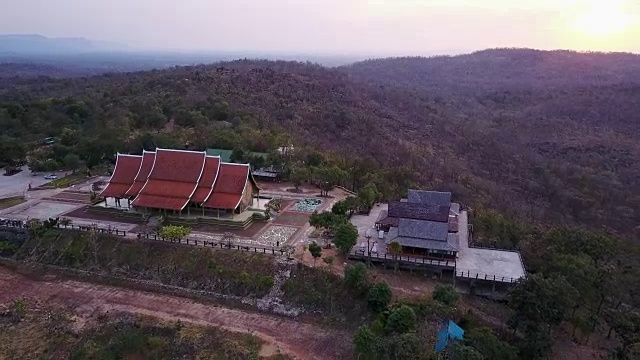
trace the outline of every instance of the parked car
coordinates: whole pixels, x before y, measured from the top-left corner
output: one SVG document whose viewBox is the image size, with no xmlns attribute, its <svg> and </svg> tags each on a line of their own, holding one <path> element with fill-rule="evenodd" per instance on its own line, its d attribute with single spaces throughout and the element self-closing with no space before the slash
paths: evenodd
<svg viewBox="0 0 640 360">
<path fill-rule="evenodd" d="M 54 180 L 58 178 L 58 176 L 54 174 L 50 174 L 45 176 L 45 179 L 50 180 Z"/>
</svg>

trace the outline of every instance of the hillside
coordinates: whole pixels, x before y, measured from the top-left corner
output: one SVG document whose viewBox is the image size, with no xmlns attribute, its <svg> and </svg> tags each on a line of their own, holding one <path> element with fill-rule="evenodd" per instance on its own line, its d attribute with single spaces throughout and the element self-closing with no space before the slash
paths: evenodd
<svg viewBox="0 0 640 360">
<path fill-rule="evenodd" d="M 637 231 L 640 167 L 638 96 L 640 92 L 637 57 L 626 55 L 579 54 L 557 53 L 533 53 L 534 57 L 549 58 L 532 69 L 529 61 L 511 61 L 508 68 L 492 57 L 528 58 L 529 51 L 491 51 L 455 58 L 380 60 L 356 64 L 350 68 L 328 69 L 317 65 L 278 61 L 241 61 L 127 74 L 110 74 L 84 79 L 37 80 L 15 79 L 0 84 L 0 127 L 3 135 L 35 141 L 48 136 L 60 136 L 65 128 L 78 131 L 58 154 L 76 152 L 91 166 L 119 151 L 135 151 L 155 146 L 243 148 L 254 151 L 271 151 L 289 136 L 303 152 L 319 150 L 349 174 L 340 183 L 357 190 L 366 181 L 374 181 L 387 197 L 400 197 L 410 185 L 453 191 L 456 198 L 471 206 L 493 208 L 531 220 L 587 226 L 631 237 Z M 421 88 L 421 78 L 409 71 L 422 71 L 422 62 L 427 70 L 451 66 L 452 72 L 440 74 Z M 601 69 L 593 81 L 582 79 L 580 71 L 571 71 L 570 63 L 591 64 L 591 69 Z M 460 63 L 474 63 L 475 77 L 461 71 Z M 537 76 L 537 87 L 521 86 L 529 79 Z M 491 71 L 481 71 L 487 63 L 496 62 Z M 544 72 L 552 66 L 563 76 Z M 455 91 L 456 84 L 466 85 L 466 91 Z M 451 86 L 436 91 L 444 81 Z M 415 66 L 402 65 L 404 61 L 415 62 Z M 509 72 L 510 79 L 498 76 Z"/>
<path fill-rule="evenodd" d="M 571 51 L 544 51 L 529 49 L 492 49 L 459 56 L 413 57 L 374 59 L 356 63 L 340 68 L 358 80 L 363 80 L 377 85 L 394 86 L 433 91 L 437 93 L 464 94 L 511 90 L 540 90 L 574 88 L 580 86 L 598 86 L 624 84 L 638 84 L 640 80 L 640 55 L 624 53 L 579 53 Z"/>
</svg>

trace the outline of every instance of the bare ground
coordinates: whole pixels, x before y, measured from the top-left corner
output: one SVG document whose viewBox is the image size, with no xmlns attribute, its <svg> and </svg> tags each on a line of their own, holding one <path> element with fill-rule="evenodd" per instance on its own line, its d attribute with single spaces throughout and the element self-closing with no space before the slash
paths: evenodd
<svg viewBox="0 0 640 360">
<path fill-rule="evenodd" d="M 35 280 L 16 273 L 0 266 L 0 305 L 9 303 L 18 298 L 31 298 L 51 304 L 72 307 L 79 316 L 90 316 L 97 312 L 126 312 L 156 317 L 164 320 L 189 322 L 200 325 L 221 327 L 226 330 L 238 332 L 250 332 L 264 340 L 282 352 L 300 359 L 344 359 L 350 356 L 349 334 L 335 329 L 328 330 L 318 326 L 270 315 L 214 306 L 189 299 L 109 286 L 86 283 L 49 276 L 43 280 Z"/>
</svg>

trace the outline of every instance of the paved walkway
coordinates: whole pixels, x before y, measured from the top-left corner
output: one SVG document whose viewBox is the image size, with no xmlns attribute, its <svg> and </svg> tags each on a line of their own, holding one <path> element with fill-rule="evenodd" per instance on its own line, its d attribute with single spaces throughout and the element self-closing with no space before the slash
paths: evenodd
<svg viewBox="0 0 640 360">
<path fill-rule="evenodd" d="M 459 218 L 459 232 L 460 236 L 458 257 L 456 267 L 458 276 L 463 273 L 462 277 L 481 278 L 485 278 L 494 279 L 506 282 L 514 281 L 525 276 L 525 272 L 520 254 L 514 251 L 491 249 L 469 248 L 468 217 L 467 211 L 462 211 Z"/>
</svg>

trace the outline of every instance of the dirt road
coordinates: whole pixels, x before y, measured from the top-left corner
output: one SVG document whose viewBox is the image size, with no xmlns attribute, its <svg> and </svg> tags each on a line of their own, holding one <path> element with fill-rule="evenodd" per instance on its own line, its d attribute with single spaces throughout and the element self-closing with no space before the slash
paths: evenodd
<svg viewBox="0 0 640 360">
<path fill-rule="evenodd" d="M 121 288 L 61 279 L 34 280 L 0 267 L 0 304 L 6 304 L 17 298 L 36 298 L 45 302 L 71 307 L 81 316 L 88 316 L 97 312 L 114 311 L 121 311 L 146 315 L 172 321 L 178 320 L 202 325 L 219 327 L 229 331 L 250 332 L 276 347 L 282 352 L 300 359 L 344 359 L 349 352 L 350 335 L 336 330 L 329 331 L 321 327 L 265 314 L 248 312 L 201 303 L 189 299 Z"/>
</svg>

